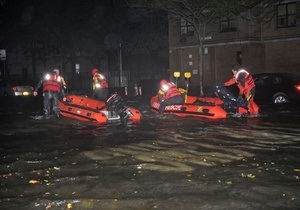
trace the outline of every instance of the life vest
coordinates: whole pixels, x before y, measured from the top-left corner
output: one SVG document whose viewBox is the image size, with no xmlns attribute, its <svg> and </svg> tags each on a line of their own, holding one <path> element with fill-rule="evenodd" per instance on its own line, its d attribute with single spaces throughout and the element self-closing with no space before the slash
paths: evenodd
<svg viewBox="0 0 300 210">
<path fill-rule="evenodd" d="M 164 95 L 164 100 L 169 99 L 167 98 L 171 98 L 175 96 L 181 95 L 180 91 L 178 89 L 174 83 L 172 82 L 168 82 L 170 83 L 166 83 L 161 86 L 161 90 L 163 91 L 165 96 Z"/>
<path fill-rule="evenodd" d="M 43 92 L 47 91 L 48 90 L 54 91 L 56 92 L 60 92 L 61 86 L 61 77 L 56 75 L 57 74 L 46 74 L 44 77 L 43 88 Z"/>
<path fill-rule="evenodd" d="M 62 85 L 65 87 L 66 87 L 66 83 L 65 79 L 61 76 L 60 75 Z"/>
<path fill-rule="evenodd" d="M 108 88 L 108 84 L 105 78 L 102 74 L 96 73 L 95 73 L 93 77 L 93 82 L 94 80 L 93 86 L 93 90 L 98 89 Z"/>
</svg>

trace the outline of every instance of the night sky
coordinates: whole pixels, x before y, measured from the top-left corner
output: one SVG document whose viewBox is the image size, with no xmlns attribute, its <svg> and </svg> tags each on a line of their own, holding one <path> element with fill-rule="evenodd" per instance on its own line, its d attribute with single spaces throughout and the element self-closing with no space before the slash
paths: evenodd
<svg viewBox="0 0 300 210">
<path fill-rule="evenodd" d="M 161 64 L 161 69 L 167 68 L 168 57 L 167 24 L 166 13 L 159 11 L 154 11 L 143 9 L 130 8 L 124 0 L 104 0 L 100 1 L 84 0 L 45 0 L 41 1 L 35 0 L 1 0 L 0 3 L 0 48 L 8 51 L 21 46 L 24 53 L 35 54 L 36 59 L 41 59 L 54 53 L 66 56 L 72 56 L 79 52 L 95 66 L 99 64 L 100 55 L 107 58 L 111 61 L 109 68 L 111 70 L 117 70 L 118 67 L 113 65 L 118 52 L 120 43 L 122 43 L 122 50 L 124 58 L 124 68 L 131 68 L 132 71 L 139 71 L 133 68 L 133 63 L 145 60 L 156 60 L 154 61 Z M 33 44 L 37 44 L 44 47 L 42 50 L 33 52 Z"/>
</svg>

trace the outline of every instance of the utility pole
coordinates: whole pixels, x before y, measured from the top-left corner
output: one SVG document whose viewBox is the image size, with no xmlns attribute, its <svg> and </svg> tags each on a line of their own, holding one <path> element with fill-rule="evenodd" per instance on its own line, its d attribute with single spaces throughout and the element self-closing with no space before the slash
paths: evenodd
<svg viewBox="0 0 300 210">
<path fill-rule="evenodd" d="M 123 85 L 123 81 L 122 68 L 122 53 L 121 49 L 122 51 L 121 44 L 120 42 L 119 47 L 119 60 L 120 64 L 119 62 L 120 68 L 120 87 L 124 86 Z"/>
<path fill-rule="evenodd" d="M 0 49 L 0 63 L 3 63 L 3 69 L 1 65 L 0 67 L 0 78 L 3 79 L 6 77 L 6 68 L 5 70 L 6 64 L 6 49 Z"/>
</svg>

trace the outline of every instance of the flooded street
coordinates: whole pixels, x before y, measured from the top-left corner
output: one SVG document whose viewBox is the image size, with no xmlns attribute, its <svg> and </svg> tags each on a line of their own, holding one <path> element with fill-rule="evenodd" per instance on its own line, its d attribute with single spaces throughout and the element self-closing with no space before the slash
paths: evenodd
<svg viewBox="0 0 300 210">
<path fill-rule="evenodd" d="M 261 115 L 257 117 L 239 117 L 216 120 L 185 118 L 170 116 L 159 117 L 151 112 L 149 103 L 146 99 L 128 101 L 129 105 L 138 109 L 143 113 L 141 123 L 137 125 L 116 123 L 103 126 L 65 118 L 42 120 L 38 116 L 36 100 L 26 102 L 22 108 L 11 108 L 1 97 L 0 122 L 0 144 L 1 156 L 0 179 L 0 209 L 140 209 L 180 209 L 184 210 L 201 209 L 300 209 L 300 110 L 297 106 L 275 107 L 263 107 Z"/>
</svg>

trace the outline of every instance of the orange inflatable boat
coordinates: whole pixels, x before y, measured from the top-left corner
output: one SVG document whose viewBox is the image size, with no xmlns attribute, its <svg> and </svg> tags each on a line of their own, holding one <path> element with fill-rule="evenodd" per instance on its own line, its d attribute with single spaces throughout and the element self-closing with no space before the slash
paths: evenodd
<svg viewBox="0 0 300 210">
<path fill-rule="evenodd" d="M 164 114 L 171 114 L 176 115 L 182 117 L 190 117 L 188 116 L 202 118 L 217 119 L 224 118 L 237 114 L 245 115 L 258 114 L 259 108 L 254 102 L 255 108 L 255 113 L 249 113 L 248 105 L 240 103 L 222 86 L 216 86 L 216 95 L 220 97 L 200 97 L 185 95 L 185 103 L 179 104 L 169 105 L 165 107 Z M 152 112 L 159 113 L 160 102 L 157 95 L 152 97 L 150 103 Z"/>
<path fill-rule="evenodd" d="M 123 98 L 116 93 L 110 97 L 106 102 L 94 99 L 87 96 L 75 95 L 69 95 L 65 97 L 67 98 L 66 102 L 60 101 L 59 102 L 60 111 L 62 116 L 79 120 L 84 121 L 91 121 L 99 123 L 104 124 L 111 122 L 120 121 L 130 121 L 134 123 L 139 123 L 141 118 L 141 112 L 137 109 L 125 106 L 124 103 Z"/>
<path fill-rule="evenodd" d="M 187 117 L 191 116 L 192 117 L 207 118 L 214 119 L 225 118 L 227 117 L 227 113 L 219 104 L 221 100 L 218 98 L 198 98 L 194 96 L 186 96 L 186 103 L 166 106 L 165 109 L 164 114 L 173 114 L 177 116 L 183 117 Z M 153 112 L 158 113 L 159 109 L 160 103 L 158 99 L 158 96 L 154 96 L 151 100 L 151 108 Z"/>
</svg>

